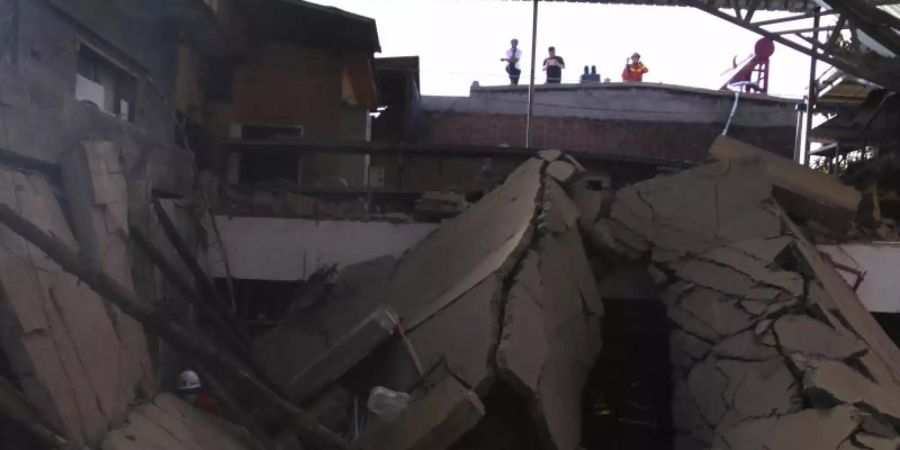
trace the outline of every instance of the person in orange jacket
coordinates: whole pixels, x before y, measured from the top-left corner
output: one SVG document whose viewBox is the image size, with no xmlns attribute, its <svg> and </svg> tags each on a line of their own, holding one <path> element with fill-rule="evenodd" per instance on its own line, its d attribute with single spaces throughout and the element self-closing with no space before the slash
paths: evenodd
<svg viewBox="0 0 900 450">
<path fill-rule="evenodd" d="M 626 59 L 626 65 L 622 73 L 622 80 L 626 82 L 641 82 L 644 74 L 650 70 L 640 61 L 641 56 L 636 51 L 630 58 Z"/>
</svg>

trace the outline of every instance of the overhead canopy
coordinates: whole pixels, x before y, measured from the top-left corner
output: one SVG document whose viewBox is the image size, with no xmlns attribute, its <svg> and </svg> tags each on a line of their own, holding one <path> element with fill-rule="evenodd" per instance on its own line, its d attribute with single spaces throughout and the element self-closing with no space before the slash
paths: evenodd
<svg viewBox="0 0 900 450">
<path fill-rule="evenodd" d="M 300 0 L 242 0 L 249 22 L 255 33 L 271 39 L 288 41 L 309 46 L 339 50 L 372 53 L 381 51 L 375 20 L 370 18 L 350 13 L 337 8 L 324 6 Z"/>
<path fill-rule="evenodd" d="M 712 7 L 733 9 L 736 6 L 742 9 L 746 9 L 751 5 L 755 5 L 756 9 L 765 10 L 800 11 L 808 11 L 813 9 L 817 4 L 812 0 L 706 0 L 705 3 Z M 646 5 L 667 6 L 685 6 L 684 2 L 677 0 L 539 0 L 545 2 L 592 3 L 617 4 Z M 532 1 L 530 0 L 520 0 L 523 1 Z"/>
</svg>

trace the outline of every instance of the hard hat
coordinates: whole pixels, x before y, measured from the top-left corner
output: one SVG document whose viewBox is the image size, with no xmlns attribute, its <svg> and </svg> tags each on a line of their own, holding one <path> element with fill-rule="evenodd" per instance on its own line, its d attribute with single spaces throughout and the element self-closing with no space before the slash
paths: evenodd
<svg viewBox="0 0 900 450">
<path fill-rule="evenodd" d="M 197 373 L 191 370 L 185 370 L 179 374 L 177 382 L 177 388 L 180 390 L 187 390 L 196 389 L 201 387 L 200 379 Z"/>
</svg>

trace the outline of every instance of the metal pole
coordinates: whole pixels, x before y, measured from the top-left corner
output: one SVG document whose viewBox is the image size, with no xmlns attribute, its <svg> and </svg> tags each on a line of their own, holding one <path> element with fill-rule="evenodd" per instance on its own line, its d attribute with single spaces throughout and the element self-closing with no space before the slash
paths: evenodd
<svg viewBox="0 0 900 450">
<path fill-rule="evenodd" d="M 539 0 L 533 0 L 533 23 L 531 49 L 531 55 L 530 78 L 528 96 L 528 108 L 526 122 L 525 149 L 530 149 L 532 146 L 532 124 L 534 101 L 535 73 L 536 59 L 536 42 L 538 19 L 538 4 Z"/>
<path fill-rule="evenodd" d="M 806 130 L 804 152 L 800 157 L 799 163 L 805 163 L 809 158 L 811 147 L 810 137 L 817 94 L 816 83 L 816 76 L 817 56 L 812 56 L 810 66 L 810 71 L 806 118 Z M 820 21 L 820 8 L 817 7 L 814 12 L 813 21 L 813 27 L 815 30 L 813 36 L 813 41 L 818 41 L 819 35 L 818 29 Z M 814 55 L 818 55 L 818 50 L 813 48 Z"/>
</svg>

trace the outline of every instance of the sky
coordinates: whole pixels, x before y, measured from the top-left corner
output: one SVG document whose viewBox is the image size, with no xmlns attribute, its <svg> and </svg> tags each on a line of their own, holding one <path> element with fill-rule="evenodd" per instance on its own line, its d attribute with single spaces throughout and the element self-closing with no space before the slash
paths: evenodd
<svg viewBox="0 0 900 450">
<path fill-rule="evenodd" d="M 537 59 L 539 63 L 547 56 L 547 47 L 555 45 L 558 55 L 564 57 L 567 68 L 563 73 L 563 82 L 578 82 L 585 65 L 596 65 L 601 77 L 618 81 L 626 58 L 637 50 L 650 71 L 643 81 L 717 89 L 726 81 L 721 74 L 730 68 L 734 57 L 741 59 L 751 54 L 758 35 L 693 8 L 652 6 L 610 5 L 558 2 L 541 2 L 539 8 L 539 24 L 537 36 Z M 518 38 L 523 54 L 521 82 L 527 84 L 531 47 L 532 2 L 524 1 L 494 0 L 312 0 L 316 2 L 376 19 L 382 50 L 378 57 L 419 55 L 420 59 L 422 95 L 467 95 L 473 80 L 482 85 L 508 84 L 508 79 L 501 61 L 511 38 Z M 776 43 L 776 50 L 770 62 L 770 94 L 800 99 L 805 95 L 809 74 L 809 57 Z M 756 12 L 755 19 L 762 20 L 785 14 L 774 12 Z M 538 64 L 535 82 L 543 82 L 544 76 Z M 796 21 L 789 26 L 799 28 L 807 25 Z"/>
</svg>

